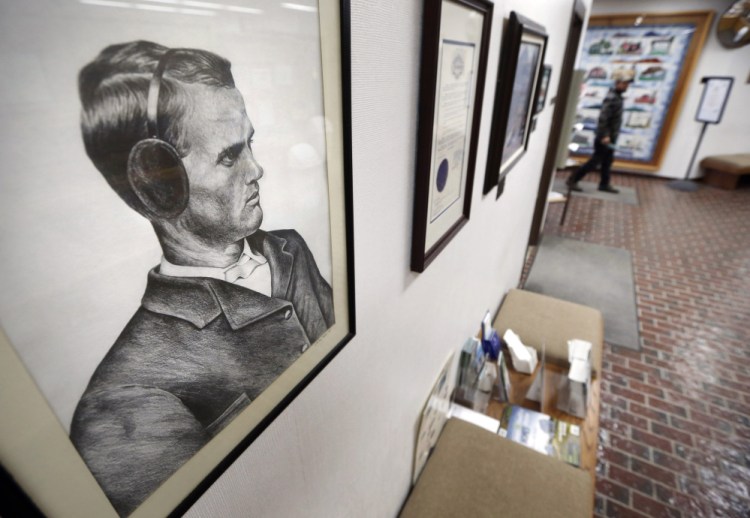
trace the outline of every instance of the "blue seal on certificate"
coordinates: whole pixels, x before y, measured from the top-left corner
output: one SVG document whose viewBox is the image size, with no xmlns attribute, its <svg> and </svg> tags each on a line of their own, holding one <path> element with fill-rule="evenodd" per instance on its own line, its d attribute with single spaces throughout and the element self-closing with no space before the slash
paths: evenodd
<svg viewBox="0 0 750 518">
<path fill-rule="evenodd" d="M 436 185 L 438 192 L 442 192 L 446 186 L 448 177 L 449 169 L 449 164 L 447 159 L 443 159 L 440 164 L 437 171 L 436 180 Z"/>
</svg>

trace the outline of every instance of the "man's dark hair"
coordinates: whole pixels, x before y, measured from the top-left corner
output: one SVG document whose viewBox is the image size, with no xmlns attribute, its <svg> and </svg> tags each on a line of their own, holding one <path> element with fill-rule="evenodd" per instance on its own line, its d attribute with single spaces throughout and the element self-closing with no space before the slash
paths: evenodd
<svg viewBox="0 0 750 518">
<path fill-rule="evenodd" d="M 160 59 L 170 49 L 145 40 L 126 43 L 108 46 L 91 62 L 80 71 L 78 85 L 82 105 L 81 126 L 85 148 L 89 157 L 108 183 L 128 205 L 142 213 L 141 206 L 127 179 L 127 167 L 130 150 L 138 141 L 153 136 L 148 134 L 147 103 L 150 82 Z M 198 84 L 219 88 L 234 88 L 230 61 L 208 51 L 193 49 L 181 49 L 168 58 L 169 62 L 162 78 L 158 104 L 159 138 L 169 142 L 183 158 L 188 153 L 190 143 L 186 141 L 181 123 L 190 106 L 190 94 L 183 85 Z"/>
</svg>

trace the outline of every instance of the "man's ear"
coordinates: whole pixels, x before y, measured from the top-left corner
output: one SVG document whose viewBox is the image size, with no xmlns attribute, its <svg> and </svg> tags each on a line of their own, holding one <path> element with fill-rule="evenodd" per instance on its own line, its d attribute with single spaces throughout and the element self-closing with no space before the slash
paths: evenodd
<svg viewBox="0 0 750 518">
<path fill-rule="evenodd" d="M 145 210 L 145 216 L 151 219 L 171 219 L 180 215 L 187 206 L 189 198 L 189 184 L 187 174 L 183 163 L 175 148 L 164 140 L 152 138 L 139 141 L 131 150 L 128 158 L 127 175 L 129 184 Z"/>
</svg>

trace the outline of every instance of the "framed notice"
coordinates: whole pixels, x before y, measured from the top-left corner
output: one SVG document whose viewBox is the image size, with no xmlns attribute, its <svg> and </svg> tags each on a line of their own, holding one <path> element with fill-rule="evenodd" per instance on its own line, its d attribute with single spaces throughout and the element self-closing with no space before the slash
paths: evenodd
<svg viewBox="0 0 750 518">
<path fill-rule="evenodd" d="M 411 265 L 413 271 L 422 272 L 469 220 L 476 154 L 489 44 L 493 4 L 485 0 L 425 0 L 420 88 L 418 137 Z"/>
<path fill-rule="evenodd" d="M 542 111 L 546 101 L 551 74 L 551 65 L 544 65 L 537 90 L 537 98 L 534 113 L 535 115 Z"/>
<path fill-rule="evenodd" d="M 0 498 L 0 516 L 30 515 L 34 508 L 46 516 L 162 516 L 182 514 L 264 430 L 349 341 L 354 332 L 350 143 L 348 0 L 321 0 L 308 5 L 86 0 L 63 2 L 3 2 L 0 38 L 6 82 L 0 90 L 1 150 L 4 171 L 0 193 L 0 326 L 0 458 L 3 489 L 14 486 L 13 498 Z"/>
<path fill-rule="evenodd" d="M 585 34 L 580 62 L 585 71 L 582 93 L 577 106 L 576 127 L 571 140 L 580 146 L 574 154 L 582 159 L 594 152 L 594 138 L 602 103 L 613 83 L 612 76 L 625 71 L 635 78 L 623 98 L 623 119 L 615 151 L 615 168 L 648 172 L 656 171 L 659 167 L 670 137 L 687 85 L 707 35 L 713 14 L 710 10 L 681 13 L 661 14 L 621 14 L 592 16 Z"/>
<path fill-rule="evenodd" d="M 705 77 L 701 80 L 704 84 L 704 88 L 696 115 L 696 121 L 714 124 L 718 124 L 720 122 L 730 94 L 734 79 L 733 77 Z"/>
<path fill-rule="evenodd" d="M 536 94 L 540 81 L 547 40 L 547 35 L 544 27 L 513 11 L 510 15 L 504 36 L 498 73 L 489 150 L 483 190 L 485 194 L 501 183 L 510 170 L 526 151 L 537 99 Z M 497 196 L 503 191 L 499 186 Z"/>
</svg>

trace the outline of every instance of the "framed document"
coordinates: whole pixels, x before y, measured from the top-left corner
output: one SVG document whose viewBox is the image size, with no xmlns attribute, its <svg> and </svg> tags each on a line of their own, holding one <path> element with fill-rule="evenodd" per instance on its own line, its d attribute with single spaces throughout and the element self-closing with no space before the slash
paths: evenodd
<svg viewBox="0 0 750 518">
<path fill-rule="evenodd" d="M 3 489 L 14 486 L 13 498 L 0 498 L 0 516 L 26 515 L 35 508 L 46 516 L 164 516 L 183 513 L 266 428 L 349 341 L 354 331 L 349 82 L 349 0 L 321 0 L 301 9 L 295 4 L 247 6 L 234 2 L 134 2 L 91 0 L 57 3 L 33 1 L 3 4 L 0 37 L 5 72 L 12 80 L 0 89 L 1 151 L 4 172 L 0 192 L 0 246 L 4 252 L 0 280 L 0 456 Z"/>
<path fill-rule="evenodd" d="M 544 65 L 540 76 L 539 85 L 537 89 L 537 95 L 534 113 L 535 115 L 543 110 L 547 95 L 551 74 L 551 65 Z"/>
<path fill-rule="evenodd" d="M 539 84 L 547 41 L 547 35 L 544 27 L 513 11 L 510 16 L 503 40 L 500 64 L 498 72 L 489 151 L 483 191 L 486 194 L 502 181 L 509 171 L 526 151 L 535 105 L 537 88 Z M 497 197 L 501 195 L 502 189 L 498 188 Z"/>
<path fill-rule="evenodd" d="M 718 124 L 720 122 L 730 94 L 734 79 L 733 77 L 725 77 L 714 76 L 701 78 L 704 84 L 704 88 L 696 115 L 696 121 L 714 124 Z"/>
<path fill-rule="evenodd" d="M 492 16 L 493 3 L 484 0 L 425 0 L 421 66 L 417 156 L 411 264 L 412 271 L 422 272 L 466 223 L 469 219 L 478 134 L 479 130 Z"/>
</svg>

